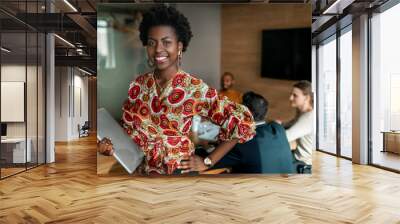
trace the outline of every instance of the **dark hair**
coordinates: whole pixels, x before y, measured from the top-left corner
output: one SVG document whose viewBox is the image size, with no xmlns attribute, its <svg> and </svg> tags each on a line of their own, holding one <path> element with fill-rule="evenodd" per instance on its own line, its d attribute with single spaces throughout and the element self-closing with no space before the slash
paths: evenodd
<svg viewBox="0 0 400 224">
<path fill-rule="evenodd" d="M 310 96 L 310 103 L 313 108 L 314 101 L 314 97 L 313 95 L 311 82 L 310 82 L 306 80 L 301 80 L 293 85 L 294 88 L 296 88 L 300 89 L 305 96 Z"/>
<path fill-rule="evenodd" d="M 247 92 L 243 95 L 243 104 L 248 107 L 251 112 L 253 116 L 255 121 L 259 121 L 264 120 L 266 115 L 268 111 L 268 106 L 269 104 L 267 100 L 262 96 L 251 91 Z"/>
<path fill-rule="evenodd" d="M 183 46 L 182 52 L 185 52 L 188 45 L 193 35 L 192 34 L 189 22 L 185 16 L 173 7 L 168 7 L 164 5 L 160 5 L 152 8 L 145 12 L 143 16 L 143 19 L 139 27 L 140 35 L 140 39 L 142 42 L 143 46 L 147 46 L 148 38 L 148 33 L 150 29 L 155 26 L 159 26 L 163 25 L 170 26 L 174 29 L 177 36 L 179 42 L 182 42 Z"/>
</svg>

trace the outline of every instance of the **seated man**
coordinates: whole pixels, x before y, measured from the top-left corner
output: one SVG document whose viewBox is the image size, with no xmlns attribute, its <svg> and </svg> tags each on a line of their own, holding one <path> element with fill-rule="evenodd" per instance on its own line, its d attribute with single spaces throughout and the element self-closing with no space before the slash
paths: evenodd
<svg viewBox="0 0 400 224">
<path fill-rule="evenodd" d="M 221 89 L 219 92 L 219 96 L 221 97 L 225 96 L 230 100 L 236 103 L 242 103 L 242 96 L 241 92 L 238 91 L 233 88 L 233 87 L 235 83 L 234 75 L 233 74 L 229 72 L 226 72 L 222 75 L 221 80 Z"/>
<path fill-rule="evenodd" d="M 253 92 L 246 92 L 243 97 L 243 103 L 251 111 L 256 122 L 256 136 L 251 140 L 243 144 L 238 144 L 228 153 L 214 166 L 211 168 L 232 167 L 233 173 L 273 173 L 278 174 L 295 173 L 292 162 L 292 157 L 290 147 L 285 133 L 285 129 L 279 124 L 275 122 L 266 123 L 264 120 L 268 110 L 268 101 L 260 95 Z"/>
</svg>

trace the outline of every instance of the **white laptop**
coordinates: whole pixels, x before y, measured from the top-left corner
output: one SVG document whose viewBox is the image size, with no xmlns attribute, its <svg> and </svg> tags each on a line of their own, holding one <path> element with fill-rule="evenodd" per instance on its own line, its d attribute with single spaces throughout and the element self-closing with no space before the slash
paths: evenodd
<svg viewBox="0 0 400 224">
<path fill-rule="evenodd" d="M 142 162 L 144 155 L 142 151 L 139 147 L 124 130 L 118 123 L 108 112 L 105 108 L 101 108 L 97 110 L 97 135 L 98 139 L 103 139 L 105 136 L 111 139 L 113 145 L 114 151 L 113 155 L 116 159 L 124 168 L 128 173 L 132 174 L 140 164 Z"/>
<path fill-rule="evenodd" d="M 210 142 L 214 142 L 218 140 L 218 135 L 220 131 L 220 127 L 217 125 L 206 119 L 202 119 L 200 116 L 196 115 L 193 118 L 192 127 L 192 131 L 194 131 L 198 133 L 198 138 L 201 140 L 205 140 Z"/>
</svg>

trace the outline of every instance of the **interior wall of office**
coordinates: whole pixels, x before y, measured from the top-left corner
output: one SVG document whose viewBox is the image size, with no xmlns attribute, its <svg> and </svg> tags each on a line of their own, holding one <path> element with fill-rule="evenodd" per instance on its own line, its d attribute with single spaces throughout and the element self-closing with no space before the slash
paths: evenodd
<svg viewBox="0 0 400 224">
<path fill-rule="evenodd" d="M 236 88 L 242 92 L 250 91 L 254 91 L 264 96 L 270 101 L 268 116 L 271 119 L 278 119 L 287 120 L 293 118 L 295 111 L 290 107 L 289 98 L 294 81 L 270 79 L 261 77 L 261 44 L 262 30 L 267 29 L 302 28 L 311 27 L 311 4 L 250 4 L 246 5 L 222 5 L 221 38 L 221 72 L 230 71 L 235 75 L 236 81 Z"/>
<path fill-rule="evenodd" d="M 88 87 L 88 76 L 85 76 L 81 71 L 74 67 L 55 67 L 55 125 L 56 123 L 55 141 L 67 141 L 79 138 L 78 125 L 82 126 L 88 119 L 89 92 Z"/>
</svg>

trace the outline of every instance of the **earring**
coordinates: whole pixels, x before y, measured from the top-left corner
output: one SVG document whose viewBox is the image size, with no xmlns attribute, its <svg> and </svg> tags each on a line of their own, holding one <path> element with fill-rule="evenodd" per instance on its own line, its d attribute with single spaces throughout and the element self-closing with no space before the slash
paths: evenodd
<svg viewBox="0 0 400 224">
<path fill-rule="evenodd" d="M 178 66 L 181 67 L 182 57 L 182 53 L 181 49 L 178 53 Z"/>
<path fill-rule="evenodd" d="M 147 58 L 147 62 L 149 66 L 150 67 L 152 67 L 150 68 L 154 67 L 154 62 L 152 60 L 148 59 Z"/>
</svg>

